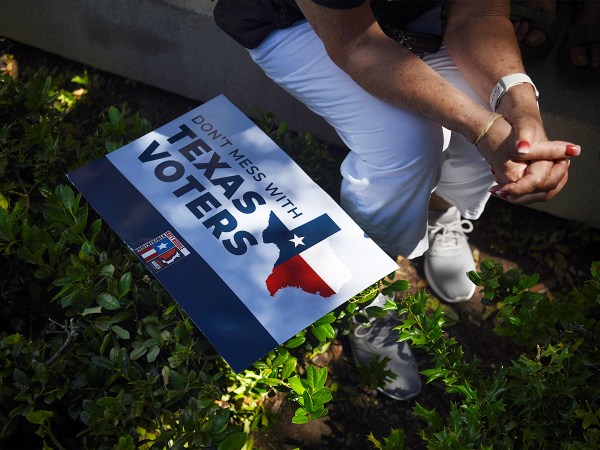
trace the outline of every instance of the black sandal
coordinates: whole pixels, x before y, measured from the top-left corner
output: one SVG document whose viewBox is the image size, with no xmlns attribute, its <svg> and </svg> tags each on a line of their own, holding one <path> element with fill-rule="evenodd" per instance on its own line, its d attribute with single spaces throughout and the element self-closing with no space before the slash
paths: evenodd
<svg viewBox="0 0 600 450">
<path fill-rule="evenodd" d="M 589 48 L 592 43 L 600 44 L 600 25 L 572 25 L 567 31 L 560 45 L 558 59 L 559 65 L 563 71 L 578 78 L 586 80 L 600 80 L 600 68 L 594 68 L 589 66 L 585 67 L 579 67 L 573 64 L 570 58 L 570 49 L 575 46 L 583 46 Z"/>
<path fill-rule="evenodd" d="M 526 57 L 541 58 L 546 55 L 552 50 L 556 37 L 556 26 L 557 16 L 556 12 L 539 8 L 534 8 L 518 2 L 514 1 L 511 4 L 511 21 L 516 22 L 525 21 L 529 23 L 529 29 L 536 29 L 542 31 L 546 36 L 546 41 L 538 46 L 532 46 L 528 45 L 524 42 L 519 42 L 522 54 Z"/>
</svg>

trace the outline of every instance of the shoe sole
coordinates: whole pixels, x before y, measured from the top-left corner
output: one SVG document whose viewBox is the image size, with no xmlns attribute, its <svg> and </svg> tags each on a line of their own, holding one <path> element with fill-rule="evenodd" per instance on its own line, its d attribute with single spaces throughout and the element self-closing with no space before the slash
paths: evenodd
<svg viewBox="0 0 600 450">
<path fill-rule="evenodd" d="M 451 299 L 444 296 L 444 295 L 440 294 L 440 289 L 431 280 L 435 279 L 431 275 L 426 265 L 425 267 L 425 275 L 428 283 L 431 288 L 438 297 L 444 301 L 450 303 L 459 303 L 468 301 L 474 294 L 476 289 L 476 285 L 473 285 L 471 290 L 468 296 Z"/>
<path fill-rule="evenodd" d="M 394 400 L 399 401 L 406 401 L 411 400 L 418 396 L 422 390 L 420 389 L 416 392 L 404 397 L 395 396 L 384 390 L 384 388 L 378 387 L 377 390 L 379 392 L 385 396 Z"/>
</svg>

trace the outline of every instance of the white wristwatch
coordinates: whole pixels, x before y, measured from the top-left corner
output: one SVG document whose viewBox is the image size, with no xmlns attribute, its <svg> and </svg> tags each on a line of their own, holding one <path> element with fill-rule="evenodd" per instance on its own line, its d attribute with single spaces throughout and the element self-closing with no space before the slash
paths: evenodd
<svg viewBox="0 0 600 450">
<path fill-rule="evenodd" d="M 515 73 L 501 78 L 496 84 L 492 90 L 489 103 L 492 110 L 495 112 L 501 98 L 509 89 L 517 85 L 525 83 L 530 84 L 534 89 L 537 100 L 539 97 L 539 92 L 530 77 L 525 74 L 519 73 Z"/>
</svg>

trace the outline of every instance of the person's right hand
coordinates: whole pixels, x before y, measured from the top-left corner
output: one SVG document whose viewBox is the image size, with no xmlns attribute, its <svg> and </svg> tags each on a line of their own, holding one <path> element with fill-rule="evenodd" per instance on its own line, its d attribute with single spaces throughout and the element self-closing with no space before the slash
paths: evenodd
<svg viewBox="0 0 600 450">
<path fill-rule="evenodd" d="M 580 150 L 577 145 L 564 141 L 548 141 L 539 121 L 523 119 L 518 120 L 512 125 L 503 118 L 496 120 L 488 132 L 479 143 L 478 149 L 488 162 L 492 171 L 495 175 L 498 185 L 491 189 L 493 193 L 513 203 L 530 203 L 540 201 L 548 201 L 561 191 L 568 179 L 569 157 L 578 155 Z"/>
</svg>

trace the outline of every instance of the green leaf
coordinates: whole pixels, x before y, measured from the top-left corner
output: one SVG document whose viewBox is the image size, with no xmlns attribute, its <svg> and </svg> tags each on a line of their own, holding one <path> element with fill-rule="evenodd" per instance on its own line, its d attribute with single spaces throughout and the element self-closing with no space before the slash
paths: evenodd
<svg viewBox="0 0 600 450">
<path fill-rule="evenodd" d="M 17 383 L 19 384 L 26 385 L 29 383 L 29 379 L 25 373 L 21 370 L 17 368 L 15 368 L 13 372 L 13 380 Z"/>
<path fill-rule="evenodd" d="M 442 378 L 443 377 L 448 373 L 448 369 L 435 367 L 437 368 L 427 369 L 421 370 L 421 373 L 427 377 L 427 381 L 430 382 L 438 378 Z"/>
<path fill-rule="evenodd" d="M 504 303 L 507 305 L 515 305 L 519 303 L 521 299 L 521 295 L 515 294 L 516 295 L 511 295 L 507 296 L 504 300 Z"/>
<path fill-rule="evenodd" d="M 106 140 L 105 145 L 105 150 L 106 148 L 107 152 L 111 152 L 118 149 L 122 146 L 122 143 L 120 142 L 116 142 L 108 140 Z"/>
<path fill-rule="evenodd" d="M 74 193 L 72 189 L 68 186 L 60 185 L 57 189 L 57 193 L 59 194 L 61 201 L 63 205 L 66 209 L 71 210 L 75 207 L 76 201 Z"/>
<path fill-rule="evenodd" d="M 168 385 L 171 378 L 172 371 L 169 366 L 164 366 L 162 369 L 161 374 L 164 386 L 165 385 L 166 387 Z"/>
<path fill-rule="evenodd" d="M 261 382 L 270 386 L 277 386 L 281 384 L 282 383 L 281 380 L 280 380 L 276 378 L 264 378 L 260 380 Z"/>
<path fill-rule="evenodd" d="M 119 281 L 118 288 L 119 292 L 119 296 L 122 297 L 126 295 L 130 290 L 132 282 L 132 276 L 131 272 L 126 272 L 126 273 L 122 275 Z"/>
<path fill-rule="evenodd" d="M 324 342 L 327 340 L 327 336 L 325 331 L 323 327 L 319 327 L 311 326 L 310 329 L 311 333 L 320 341 L 318 342 Z"/>
<path fill-rule="evenodd" d="M 234 432 L 227 436 L 227 438 L 218 446 L 217 450 L 241 450 L 246 443 L 247 439 L 247 434 L 243 432 Z"/>
<path fill-rule="evenodd" d="M 320 389 L 319 391 L 315 392 L 312 396 L 313 403 L 315 403 L 323 405 L 333 399 L 332 393 L 325 389 Z"/>
<path fill-rule="evenodd" d="M 310 420 L 307 415 L 304 415 L 296 413 L 292 418 L 292 423 L 297 424 L 305 424 L 309 422 Z"/>
<path fill-rule="evenodd" d="M 294 371 L 296 369 L 297 363 L 297 358 L 293 357 L 290 357 L 285 363 L 281 371 L 281 378 L 284 379 L 288 378 Z"/>
<path fill-rule="evenodd" d="M 108 264 L 108 265 L 103 266 L 100 271 L 100 275 L 107 278 L 111 278 L 113 276 L 115 269 L 115 268 L 112 264 Z"/>
<path fill-rule="evenodd" d="M 327 410 L 323 408 L 313 408 L 311 412 L 312 418 L 313 419 L 317 419 L 326 415 L 327 414 Z"/>
<path fill-rule="evenodd" d="M 113 332 L 122 339 L 130 340 L 130 334 L 128 331 L 117 325 L 114 325 L 110 327 Z"/>
<path fill-rule="evenodd" d="M 319 326 L 311 326 L 310 330 L 315 337 L 321 342 L 326 342 L 328 338 L 332 340 L 335 336 L 335 331 L 330 324 L 326 324 Z"/>
<path fill-rule="evenodd" d="M 388 287 L 392 289 L 395 292 L 401 292 L 406 291 L 409 287 L 409 282 L 406 280 L 397 280 L 388 286 Z"/>
<path fill-rule="evenodd" d="M 371 431 L 367 437 L 368 441 L 372 443 L 375 447 L 375 448 L 380 450 L 383 448 L 381 442 L 375 438 Z"/>
<path fill-rule="evenodd" d="M 52 411 L 44 410 L 35 410 L 37 411 L 32 411 L 26 414 L 26 418 L 29 422 L 37 425 L 41 425 L 47 422 L 51 418 L 52 418 L 54 414 Z"/>
<path fill-rule="evenodd" d="M 5 240 L 3 241 L 9 242 L 14 240 L 14 234 L 12 217 L 8 213 L 4 208 L 0 208 L 0 239 Z"/>
<path fill-rule="evenodd" d="M 116 107 L 112 106 L 110 106 L 108 111 L 108 115 L 110 123 L 114 126 L 118 125 L 122 118 L 122 114 Z"/>
<path fill-rule="evenodd" d="M 118 299 L 106 292 L 101 292 L 96 298 L 97 303 L 101 306 L 108 310 L 116 310 L 120 308 L 120 304 Z"/>
<path fill-rule="evenodd" d="M 8 201 L 6 197 L 0 193 L 0 208 L 4 210 L 7 210 L 9 205 Z"/>
<path fill-rule="evenodd" d="M 126 435 L 128 436 L 120 436 L 119 439 L 118 446 L 114 449 L 117 450 L 135 450 L 137 446 L 135 444 L 134 438 L 130 435 Z"/>
<path fill-rule="evenodd" d="M 509 316 L 508 318 L 507 316 L 508 323 L 509 321 L 512 325 L 519 326 L 522 324 L 521 320 L 517 317 L 513 316 Z"/>
<path fill-rule="evenodd" d="M 313 401 L 311 396 L 309 392 L 305 391 L 302 396 L 303 400 L 303 405 L 305 409 L 310 413 L 313 409 Z"/>
<path fill-rule="evenodd" d="M 101 332 L 103 332 L 108 331 L 113 322 L 111 318 L 107 316 L 100 316 L 93 321 L 92 324 L 95 329 Z"/>
<path fill-rule="evenodd" d="M 114 369 L 114 365 L 112 361 L 110 359 L 103 357 L 97 356 L 95 356 L 91 358 L 91 363 L 97 367 L 105 369 L 110 370 Z"/>
<path fill-rule="evenodd" d="M 110 408 L 116 406 L 119 402 L 118 398 L 105 396 L 107 397 L 104 397 L 100 398 L 96 401 L 96 405 L 102 408 Z"/>
<path fill-rule="evenodd" d="M 93 307 L 87 308 L 82 312 L 82 316 L 84 316 L 84 317 L 91 314 L 97 314 L 102 312 L 102 306 L 96 306 L 98 307 Z"/>
<path fill-rule="evenodd" d="M 357 309 L 358 305 L 357 303 L 348 303 L 346 307 L 346 311 L 347 311 L 350 313 L 352 313 Z"/>
<path fill-rule="evenodd" d="M 297 336 L 293 338 L 289 339 L 285 345 L 286 347 L 291 349 L 296 348 L 301 345 L 307 340 L 304 336 Z"/>
<path fill-rule="evenodd" d="M 293 391 L 300 395 L 304 393 L 306 389 L 298 376 L 295 376 L 291 378 L 290 377 L 288 381 Z"/>
<path fill-rule="evenodd" d="M 473 282 L 476 286 L 480 286 L 483 285 L 483 280 L 479 274 L 476 273 L 478 272 L 472 271 L 471 271 L 467 273 L 468 277 L 472 283 Z"/>
<path fill-rule="evenodd" d="M 97 219 L 91 224 L 90 229 L 91 235 L 93 240 L 98 236 L 101 230 L 102 225 L 102 221 L 101 219 Z"/>
<path fill-rule="evenodd" d="M 252 365 L 256 368 L 260 370 L 264 370 L 269 368 L 269 367 L 265 362 L 258 360 L 260 361 L 257 361 Z"/>
<path fill-rule="evenodd" d="M 200 431 L 206 433 L 207 433 L 211 430 L 213 426 L 213 422 L 212 420 L 208 420 L 200 427 Z"/>
<path fill-rule="evenodd" d="M 315 327 L 319 326 L 333 323 L 336 319 L 336 315 L 332 312 L 331 312 L 326 315 L 322 317 L 313 324 Z"/>
<path fill-rule="evenodd" d="M 100 355 L 103 355 L 111 341 L 111 335 L 110 333 L 106 333 L 104 337 L 102 343 L 100 347 Z"/>
<path fill-rule="evenodd" d="M 582 427 L 584 430 L 590 427 L 591 426 L 599 427 L 600 425 L 600 421 L 599 421 L 597 416 L 592 412 L 588 412 L 583 416 Z"/>
<path fill-rule="evenodd" d="M 130 360 L 137 360 L 147 352 L 148 348 L 143 346 L 141 347 L 136 348 L 130 352 Z"/>
<path fill-rule="evenodd" d="M 77 84 L 84 85 L 86 85 L 89 81 L 87 71 L 83 76 L 79 75 L 77 75 L 71 78 L 71 81 Z"/>
<path fill-rule="evenodd" d="M 324 387 L 327 377 L 327 369 L 328 368 L 324 367 L 320 369 L 313 365 L 310 365 L 307 369 L 307 378 L 308 386 L 313 392 L 319 390 Z"/>
<path fill-rule="evenodd" d="M 524 277 L 522 280 L 523 286 L 521 286 L 525 289 L 529 289 L 536 285 L 538 283 L 539 279 L 539 274 L 535 273 L 528 277 Z"/>
<path fill-rule="evenodd" d="M 160 352 L 160 348 L 158 345 L 151 348 L 146 356 L 148 362 L 154 362 Z"/>
<path fill-rule="evenodd" d="M 17 343 L 23 342 L 24 340 L 23 336 L 19 333 L 14 333 L 14 334 L 7 336 L 3 339 L 3 343 L 9 345 L 13 345 Z"/>
<path fill-rule="evenodd" d="M 272 368 L 277 368 L 283 365 L 285 361 L 289 358 L 289 354 L 284 348 L 284 353 L 277 355 L 270 364 Z"/>
</svg>

